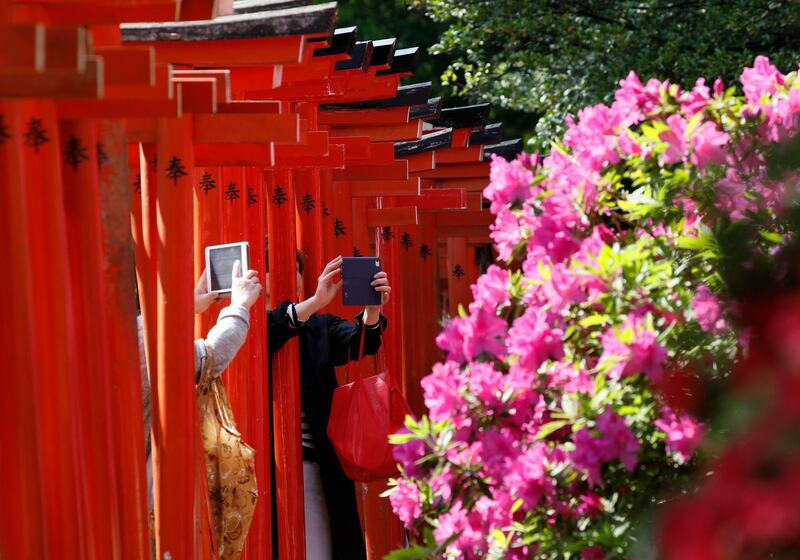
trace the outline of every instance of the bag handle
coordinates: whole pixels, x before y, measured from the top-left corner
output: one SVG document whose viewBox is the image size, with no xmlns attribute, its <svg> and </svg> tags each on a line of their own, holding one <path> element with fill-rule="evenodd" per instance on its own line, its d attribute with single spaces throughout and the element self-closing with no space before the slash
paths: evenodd
<svg viewBox="0 0 800 560">
<path fill-rule="evenodd" d="M 355 379 L 352 373 L 354 368 L 352 356 L 352 346 L 348 345 L 348 359 L 345 382 L 348 384 L 353 380 L 361 380 L 360 372 L 356 374 Z M 361 327 L 359 337 L 360 338 L 359 345 L 359 350 L 357 356 L 357 361 L 361 359 L 363 355 L 365 340 L 365 330 L 362 315 Z M 356 366 L 356 372 L 359 370 Z"/>
</svg>

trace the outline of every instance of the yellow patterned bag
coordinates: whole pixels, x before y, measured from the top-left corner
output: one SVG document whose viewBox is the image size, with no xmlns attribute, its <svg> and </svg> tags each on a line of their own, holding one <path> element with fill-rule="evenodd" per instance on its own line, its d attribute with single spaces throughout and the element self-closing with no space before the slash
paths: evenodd
<svg viewBox="0 0 800 560">
<path fill-rule="evenodd" d="M 204 449 L 209 493 L 209 502 L 214 528 L 214 541 L 219 560 L 239 560 L 253 516 L 258 495 L 254 469 L 255 451 L 243 441 L 241 434 L 237 429 L 225 387 L 221 379 L 213 375 L 213 357 L 210 348 L 206 346 L 207 357 L 199 383 L 196 387 L 199 407 L 202 443 Z"/>
</svg>

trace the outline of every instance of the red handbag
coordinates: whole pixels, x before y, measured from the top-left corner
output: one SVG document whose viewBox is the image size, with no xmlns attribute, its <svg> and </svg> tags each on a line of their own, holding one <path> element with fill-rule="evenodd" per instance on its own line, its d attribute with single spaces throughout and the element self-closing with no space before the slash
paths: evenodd
<svg viewBox="0 0 800 560">
<path fill-rule="evenodd" d="M 406 415 L 410 415 L 411 411 L 400 390 L 393 381 L 388 371 L 362 378 L 357 372 L 354 380 L 334 390 L 331 412 L 327 429 L 328 436 L 348 477 L 357 482 L 371 482 L 388 478 L 398 474 L 397 463 L 393 456 L 389 436 L 403 428 Z M 362 329 L 359 356 L 363 356 L 364 336 Z M 351 361 L 348 367 L 348 380 L 353 366 Z"/>
</svg>

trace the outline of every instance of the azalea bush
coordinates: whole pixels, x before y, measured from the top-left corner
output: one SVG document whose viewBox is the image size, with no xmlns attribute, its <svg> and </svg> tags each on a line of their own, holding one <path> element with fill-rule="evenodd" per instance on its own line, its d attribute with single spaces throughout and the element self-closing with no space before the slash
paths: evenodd
<svg viewBox="0 0 800 560">
<path fill-rule="evenodd" d="M 626 558 L 636 538 L 634 518 L 661 498 L 664 491 L 689 481 L 709 426 L 696 394 L 709 378 L 723 384 L 750 337 L 740 301 L 748 283 L 781 275 L 780 255 L 794 240 L 793 198 L 798 176 L 792 171 L 770 172 L 765 162 L 778 144 L 796 135 L 800 112 L 800 82 L 795 73 L 783 75 L 762 56 L 741 75 L 744 97 L 717 81 L 710 87 L 701 78 L 690 91 L 657 79 L 643 83 L 633 72 L 621 82 L 613 104 L 587 107 L 567 122 L 567 132 L 545 157 L 522 154 L 512 162 L 494 158 L 489 185 L 484 193 L 497 220 L 490 230 L 499 259 L 473 287 L 473 303 L 446 324 L 437 341 L 447 356 L 422 383 L 428 416 L 407 422 L 407 432 L 394 437 L 402 474 L 389 492 L 393 508 L 412 533 L 417 544 L 394 558 Z"/>
</svg>

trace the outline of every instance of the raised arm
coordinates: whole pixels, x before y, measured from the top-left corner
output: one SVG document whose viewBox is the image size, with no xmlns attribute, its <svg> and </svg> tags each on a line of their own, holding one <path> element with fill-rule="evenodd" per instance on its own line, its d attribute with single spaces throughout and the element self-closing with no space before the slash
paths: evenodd
<svg viewBox="0 0 800 560">
<path fill-rule="evenodd" d="M 245 341 L 249 326 L 249 309 L 261 294 L 261 287 L 255 270 L 249 270 L 242 274 L 240 261 L 235 261 L 232 276 L 231 304 L 223 309 L 220 313 L 216 324 L 209 332 L 205 340 L 199 339 L 195 341 L 195 380 L 198 381 L 206 360 L 206 344 L 210 348 L 214 359 L 213 375 L 218 376 L 229 365 Z M 198 295 L 196 290 L 196 311 L 202 312 L 209 306 L 213 299 L 206 297 L 201 305 L 197 305 Z"/>
</svg>

